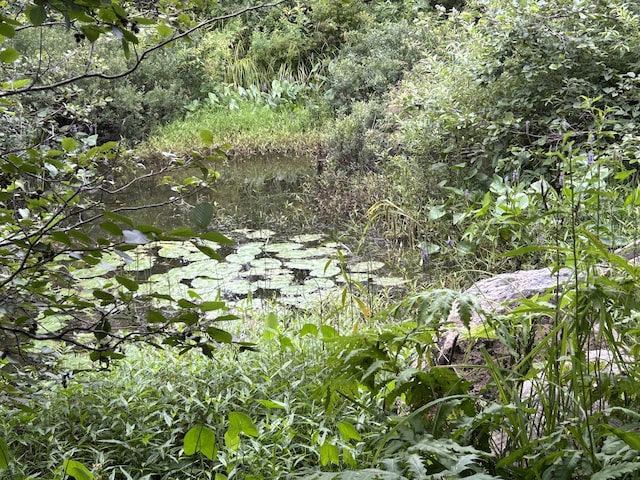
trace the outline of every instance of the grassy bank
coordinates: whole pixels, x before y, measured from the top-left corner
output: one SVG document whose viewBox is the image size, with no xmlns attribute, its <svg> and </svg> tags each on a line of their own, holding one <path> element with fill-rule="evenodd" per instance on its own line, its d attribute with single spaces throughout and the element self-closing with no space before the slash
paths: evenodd
<svg viewBox="0 0 640 480">
<path fill-rule="evenodd" d="M 190 152 L 200 141 L 199 132 L 204 129 L 213 132 L 215 145 L 228 145 L 232 153 L 240 156 L 267 155 L 293 156 L 306 157 L 320 155 L 323 150 L 323 142 L 321 133 L 322 121 L 309 109 L 302 107 L 291 109 L 276 109 L 263 105 L 257 105 L 240 101 L 234 109 L 212 106 L 202 106 L 182 119 L 174 121 L 158 129 L 154 133 L 139 149 L 141 155 L 157 152 L 171 152 L 179 155 Z"/>
</svg>

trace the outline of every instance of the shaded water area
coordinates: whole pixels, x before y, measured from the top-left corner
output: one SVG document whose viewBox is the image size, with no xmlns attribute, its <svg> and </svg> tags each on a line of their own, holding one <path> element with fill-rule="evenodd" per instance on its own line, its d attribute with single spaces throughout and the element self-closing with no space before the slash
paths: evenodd
<svg viewBox="0 0 640 480">
<path fill-rule="evenodd" d="M 217 167 L 221 175 L 214 191 L 201 193 L 178 204 L 136 211 L 130 216 L 136 223 L 152 225 L 168 230 L 181 227 L 193 227 L 192 214 L 194 205 L 202 201 L 215 202 L 215 213 L 209 229 L 217 230 L 233 240 L 233 245 L 206 244 L 224 258 L 223 262 L 214 262 L 189 242 L 180 243 L 158 242 L 141 246 L 131 253 L 123 266 L 121 258 L 111 258 L 112 267 L 139 272 L 139 279 L 147 282 L 148 291 L 182 297 L 194 291 L 204 300 L 214 300 L 221 297 L 228 301 L 243 301 L 261 299 L 276 300 L 285 305 L 307 308 L 341 290 L 346 285 L 355 283 L 368 292 L 402 291 L 407 280 L 388 259 L 387 251 L 374 242 L 362 242 L 360 238 L 351 238 L 344 234 L 346 219 L 335 218 L 313 211 L 307 187 L 317 174 L 314 159 L 263 158 L 231 159 Z M 161 204 L 174 194 L 169 187 L 150 181 L 143 183 L 126 197 L 117 197 L 117 205 L 138 205 Z M 79 274 L 90 288 L 100 287 L 93 282 L 101 275 L 101 268 Z M 101 265 L 109 270 L 109 259 Z"/>
</svg>

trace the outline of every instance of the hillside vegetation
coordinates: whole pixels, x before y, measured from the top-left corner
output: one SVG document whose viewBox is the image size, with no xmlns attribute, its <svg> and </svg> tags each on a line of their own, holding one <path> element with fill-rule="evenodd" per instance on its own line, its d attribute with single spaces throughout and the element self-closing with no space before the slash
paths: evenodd
<svg viewBox="0 0 640 480">
<path fill-rule="evenodd" d="M 0 259 L 1 312 L 0 479 L 56 478 L 95 479 L 586 479 L 640 479 L 640 368 L 639 163 L 640 147 L 640 3 L 602 0 L 332 1 L 286 2 L 226 18 L 222 7 L 183 1 L 165 16 L 172 22 L 141 38 L 139 48 L 188 29 L 188 19 L 222 19 L 154 51 L 129 74 L 116 79 L 84 78 L 51 91 L 27 90 L 3 105 Z M 211 227 L 215 204 L 208 199 L 226 159 L 256 155 L 314 157 L 318 168 L 306 178 L 304 205 L 320 223 L 363 240 L 385 241 L 400 269 L 416 279 L 409 290 L 372 292 L 344 270 L 342 295 L 311 310 L 272 308 L 229 312 L 221 300 L 138 293 L 144 281 L 124 273 L 106 274 L 87 296 L 67 289 L 79 261 L 92 266 L 150 243 L 191 241 L 200 253 L 219 260 L 213 245 L 230 241 Z M 123 71 L 136 57 L 109 53 L 139 44 L 105 30 L 91 46 L 83 35 L 72 40 L 62 24 L 42 38 L 37 27 L 8 33 L 8 6 L 0 2 L 6 93 L 43 60 L 42 43 L 51 58 L 60 54 L 66 61 L 42 72 L 48 82 L 83 74 L 87 50 L 105 73 Z M 188 213 L 192 226 L 167 232 L 134 220 L 130 210 L 105 204 L 95 193 L 119 191 L 156 176 Z M 478 300 L 462 292 L 476 281 L 497 274 L 545 267 L 566 273 L 567 282 L 498 311 L 482 311 Z M 455 365 L 443 362 L 440 342 L 454 313 L 463 325 Z M 37 5 L 14 16 L 36 27 Z M 477 310 L 485 320 L 481 329 L 469 327 Z M 137 179 L 119 186 L 119 175 Z"/>
</svg>

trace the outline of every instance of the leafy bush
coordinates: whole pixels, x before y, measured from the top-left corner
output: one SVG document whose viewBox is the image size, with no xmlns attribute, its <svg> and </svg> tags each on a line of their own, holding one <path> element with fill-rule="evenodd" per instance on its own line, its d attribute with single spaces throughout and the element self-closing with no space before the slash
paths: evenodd
<svg viewBox="0 0 640 480">
<path fill-rule="evenodd" d="M 335 125 L 328 137 L 328 143 L 329 157 L 335 166 L 348 172 L 359 171 L 365 171 L 375 169 L 377 154 L 368 141 L 371 135 L 376 135 L 375 125 L 383 115 L 381 105 L 374 102 L 360 102 L 353 105 L 353 113 L 336 121 Z"/>
<path fill-rule="evenodd" d="M 61 384 L 52 381 L 43 384 L 38 397 L 39 407 L 9 411 L 5 406 L 1 422 L 4 437 L 15 460 L 6 474 L 17 476 L 56 471 L 65 460 L 73 459 L 90 467 L 97 478 L 200 478 L 207 472 L 246 478 L 287 478 L 290 473 L 313 467 L 319 463 L 330 469 L 345 462 L 353 464 L 363 452 L 364 445 L 356 441 L 372 426 L 357 425 L 353 409 L 342 401 L 337 416 L 325 417 L 322 402 L 313 398 L 314 391 L 327 375 L 319 331 L 315 325 L 306 325 L 307 338 L 288 337 L 280 333 L 274 314 L 270 314 L 260 352 L 243 354 L 232 348 L 220 348 L 214 360 L 191 354 L 182 356 L 166 351 L 129 349 L 127 361 L 110 371 L 79 374 Z M 217 440 L 218 457 L 211 464 L 203 458 L 186 456 L 182 450 L 184 435 L 195 425 L 205 425 L 213 431 Z M 240 435 L 239 444 L 229 443 L 230 415 L 240 411 L 257 430 L 256 435 Z M 329 334 L 330 327 L 323 327 L 324 334 Z"/>
<path fill-rule="evenodd" d="M 350 33 L 348 42 L 342 47 L 338 56 L 329 64 L 327 77 L 328 97 L 331 104 L 339 114 L 349 113 L 354 103 L 380 97 L 394 87 L 411 65 L 421 57 L 423 46 L 423 30 L 415 27 L 404 20 L 377 25 L 374 29 Z"/>
<path fill-rule="evenodd" d="M 130 75 L 122 79 L 87 85 L 89 95 L 105 95 L 108 91 L 108 100 L 102 108 L 98 109 L 94 117 L 96 131 L 103 140 L 117 140 L 124 139 L 133 143 L 141 141 L 153 130 L 173 120 L 182 116 L 184 106 L 194 99 L 203 96 L 202 85 L 205 80 L 205 72 L 193 49 L 183 45 L 177 45 L 171 48 L 159 50 L 151 55 Z M 126 69 L 126 63 L 123 59 L 111 58 L 112 69 Z"/>
</svg>

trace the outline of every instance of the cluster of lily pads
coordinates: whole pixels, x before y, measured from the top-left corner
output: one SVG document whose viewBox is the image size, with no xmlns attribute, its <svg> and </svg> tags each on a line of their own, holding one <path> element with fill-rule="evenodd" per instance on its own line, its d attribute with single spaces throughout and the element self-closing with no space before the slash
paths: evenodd
<svg viewBox="0 0 640 480">
<path fill-rule="evenodd" d="M 225 300 L 230 303 L 251 299 L 272 301 L 299 308 L 309 308 L 341 292 L 347 282 L 356 281 L 374 288 L 402 285 L 405 279 L 383 275 L 385 264 L 380 261 L 358 261 L 353 259 L 348 248 L 335 242 L 327 242 L 322 234 L 297 235 L 285 241 L 276 241 L 276 233 L 270 230 L 255 230 L 243 229 L 231 232 L 243 241 L 230 252 L 214 242 L 205 242 L 207 246 L 220 253 L 224 260 L 219 262 L 205 255 L 192 242 L 156 242 L 140 245 L 134 250 L 127 252 L 127 260 L 116 254 L 104 258 L 100 264 L 88 269 L 75 270 L 74 274 L 82 288 L 89 290 L 100 288 L 108 281 L 110 271 L 124 270 L 139 273 L 140 293 L 166 294 L 174 298 L 189 298 L 194 291 L 203 301 Z"/>
</svg>

